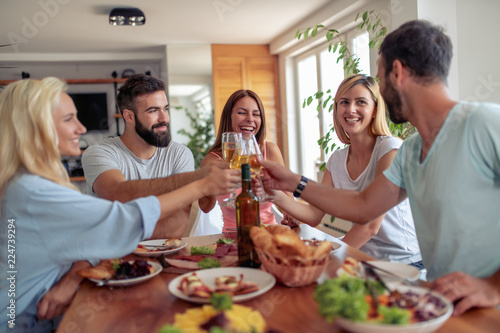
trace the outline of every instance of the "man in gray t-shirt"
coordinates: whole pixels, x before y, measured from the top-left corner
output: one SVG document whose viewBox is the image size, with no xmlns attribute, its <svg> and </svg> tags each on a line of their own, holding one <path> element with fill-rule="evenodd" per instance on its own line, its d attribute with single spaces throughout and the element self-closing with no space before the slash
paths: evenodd
<svg viewBox="0 0 500 333">
<path fill-rule="evenodd" d="M 86 149 L 83 155 L 82 160 L 85 177 L 91 193 L 106 199 L 124 202 L 140 197 L 160 194 L 172 191 L 206 175 L 212 167 L 204 168 L 194 171 L 194 161 L 192 153 L 187 147 L 171 141 L 169 112 L 169 107 L 165 92 L 165 82 L 140 73 L 129 78 L 122 86 L 117 97 L 117 102 L 125 124 L 124 133 L 119 137 L 109 138 Z M 165 219 L 159 221 L 152 238 L 181 238 L 184 232 L 189 218 L 191 204 L 187 202 L 185 206 L 179 207 L 179 211 Z M 214 167 L 226 167 L 221 164 Z"/>
</svg>

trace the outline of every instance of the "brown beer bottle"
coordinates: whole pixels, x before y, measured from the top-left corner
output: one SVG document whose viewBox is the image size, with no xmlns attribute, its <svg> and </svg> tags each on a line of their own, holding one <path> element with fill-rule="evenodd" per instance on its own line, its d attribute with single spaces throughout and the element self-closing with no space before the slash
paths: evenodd
<svg viewBox="0 0 500 333">
<path fill-rule="evenodd" d="M 256 226 L 260 227 L 260 221 L 259 202 L 258 198 L 251 189 L 250 164 L 241 164 L 242 174 L 242 192 L 237 196 L 236 201 L 237 234 L 238 248 L 238 263 L 240 267 L 247 267 L 258 268 L 261 264 L 249 234 L 251 227 Z"/>
</svg>

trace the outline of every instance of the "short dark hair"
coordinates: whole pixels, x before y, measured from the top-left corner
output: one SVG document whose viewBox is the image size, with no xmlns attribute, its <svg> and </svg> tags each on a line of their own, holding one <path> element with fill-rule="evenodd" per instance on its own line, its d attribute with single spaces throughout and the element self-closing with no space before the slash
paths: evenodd
<svg viewBox="0 0 500 333">
<path fill-rule="evenodd" d="M 117 97 L 117 104 L 119 108 L 121 113 L 123 114 L 123 110 L 127 109 L 135 111 L 135 101 L 136 97 L 147 94 L 153 93 L 159 91 L 165 91 L 166 86 L 164 82 L 151 76 L 146 75 L 141 73 L 130 76 L 120 88 Z"/>
<path fill-rule="evenodd" d="M 452 43 L 441 27 L 435 26 L 429 22 L 424 20 L 414 20 L 403 24 L 397 29 L 387 35 L 381 45 L 380 50 L 386 69 L 386 76 L 392 69 L 393 62 L 398 59 L 411 73 L 416 79 L 426 83 L 434 82 L 438 79 L 446 83 L 452 58 Z"/>
</svg>

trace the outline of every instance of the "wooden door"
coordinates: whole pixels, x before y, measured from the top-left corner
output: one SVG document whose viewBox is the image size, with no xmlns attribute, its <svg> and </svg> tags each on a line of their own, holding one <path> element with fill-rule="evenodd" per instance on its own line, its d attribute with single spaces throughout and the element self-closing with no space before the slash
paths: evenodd
<svg viewBox="0 0 500 333">
<path fill-rule="evenodd" d="M 213 77 L 214 105 L 215 126 L 217 131 L 219 125 L 221 113 L 225 103 L 231 94 L 235 91 L 241 89 L 249 89 L 258 94 L 262 101 L 265 108 L 267 140 L 276 143 L 282 150 L 281 121 L 281 116 L 279 98 L 278 69 L 277 56 L 270 55 L 268 45 L 212 45 Z"/>
</svg>

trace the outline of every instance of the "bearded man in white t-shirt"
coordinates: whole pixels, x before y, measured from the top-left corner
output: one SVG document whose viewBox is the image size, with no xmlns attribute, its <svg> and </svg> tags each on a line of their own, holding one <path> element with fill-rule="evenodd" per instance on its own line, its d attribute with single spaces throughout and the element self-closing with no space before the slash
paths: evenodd
<svg viewBox="0 0 500 333">
<path fill-rule="evenodd" d="M 120 88 L 117 97 L 117 103 L 125 124 L 124 132 L 121 136 L 108 138 L 87 148 L 83 154 L 82 161 L 86 181 L 91 193 L 106 199 L 126 202 L 136 198 L 160 194 L 172 191 L 206 175 L 214 167 L 226 168 L 225 162 L 194 171 L 194 161 L 192 152 L 185 146 L 171 140 L 169 106 L 165 92 L 165 83 L 159 79 L 141 74 L 130 76 Z M 189 218 L 191 203 L 187 203 L 174 214 L 158 222 L 152 238 L 181 238 L 184 232 Z"/>
</svg>

